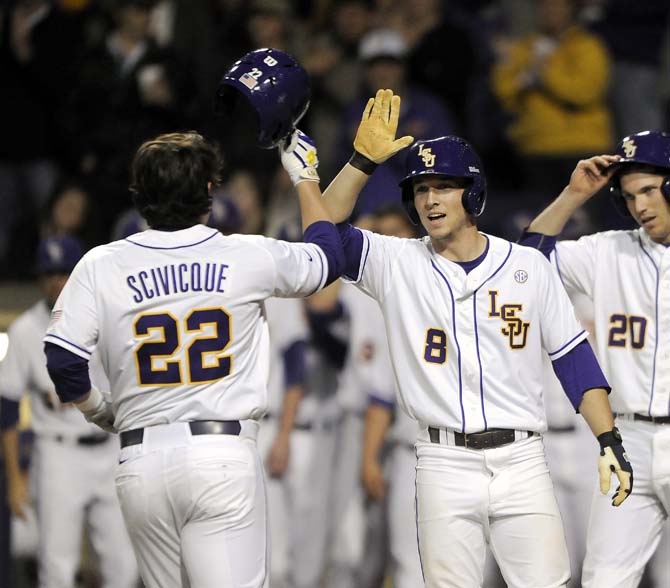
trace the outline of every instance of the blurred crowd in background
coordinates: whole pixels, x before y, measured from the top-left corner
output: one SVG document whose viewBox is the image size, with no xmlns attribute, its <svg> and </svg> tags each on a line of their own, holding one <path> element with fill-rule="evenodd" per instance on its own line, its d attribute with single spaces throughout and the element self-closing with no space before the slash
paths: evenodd
<svg viewBox="0 0 670 588">
<path fill-rule="evenodd" d="M 668 28 L 669 2 L 660 0 L 281 0 L 8 0 L 0 10 L 0 109 L 4 136 L 0 149 L 0 278 L 27 279 L 34 277 L 35 249 L 39 238 L 71 232 L 90 247 L 143 229 L 131 206 L 127 174 L 132 154 L 141 142 L 163 132 L 193 128 L 220 142 L 227 162 L 225 183 L 216 195 L 212 223 L 226 231 L 299 238 L 293 190 L 274 152 L 257 149 L 248 119 L 217 120 L 211 107 L 220 76 L 240 56 L 254 48 L 275 47 L 294 54 L 311 76 L 312 103 L 301 126 L 318 144 L 324 188 L 352 151 L 352 137 L 366 99 L 378 88 L 391 88 L 403 98 L 399 133 L 428 138 L 453 133 L 467 138 L 482 154 L 489 183 L 489 209 L 482 218 L 482 230 L 515 239 L 529 218 L 562 190 L 578 158 L 610 150 L 621 136 L 644 129 L 668 129 L 670 95 Z M 397 185 L 405 162 L 401 154 L 377 170 L 358 203 L 358 216 L 401 198 Z M 624 225 L 603 197 L 575 220 L 574 233 Z"/>
</svg>

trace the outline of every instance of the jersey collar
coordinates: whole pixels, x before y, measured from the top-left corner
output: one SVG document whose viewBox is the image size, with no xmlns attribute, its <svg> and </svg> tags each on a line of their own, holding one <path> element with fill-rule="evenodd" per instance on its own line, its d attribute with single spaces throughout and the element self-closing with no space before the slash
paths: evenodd
<svg viewBox="0 0 670 588">
<path fill-rule="evenodd" d="M 489 239 L 488 253 L 482 262 L 467 275 L 458 264 L 447 259 L 438 253 L 430 246 L 431 254 L 433 261 L 449 281 L 455 288 L 457 298 L 465 298 L 477 290 L 498 272 L 505 264 L 510 256 L 512 246 L 510 242 L 482 232 Z"/>
<path fill-rule="evenodd" d="M 209 240 L 220 234 L 216 229 L 200 224 L 188 228 L 175 231 L 164 231 L 148 229 L 142 232 L 134 234 L 126 238 L 125 241 L 141 247 L 152 249 L 176 249 L 194 246 Z"/>
</svg>

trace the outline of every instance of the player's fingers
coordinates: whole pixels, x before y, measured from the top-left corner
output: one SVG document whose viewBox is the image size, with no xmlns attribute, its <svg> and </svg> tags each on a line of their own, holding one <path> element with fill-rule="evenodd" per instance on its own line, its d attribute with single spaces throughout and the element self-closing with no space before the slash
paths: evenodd
<svg viewBox="0 0 670 588">
<path fill-rule="evenodd" d="M 10 510 L 12 511 L 13 515 L 23 520 L 27 520 L 27 515 L 23 505 L 18 503 L 13 503 L 15 504 L 10 505 Z"/>
<path fill-rule="evenodd" d="M 593 177 L 600 177 L 600 169 L 594 161 L 590 160 L 586 160 L 582 166 L 584 171 L 588 176 Z"/>
<path fill-rule="evenodd" d="M 604 463 L 600 463 L 598 468 L 599 470 L 599 480 L 600 490 L 602 494 L 607 494 L 610 489 L 610 483 L 611 471 L 608 464 Z"/>
<path fill-rule="evenodd" d="M 619 480 L 620 484 L 619 488 L 618 488 L 613 500 L 613 505 L 618 506 L 630 495 L 632 488 L 631 482 L 632 484 L 631 476 L 629 473 L 622 470 L 617 470 L 616 474 Z"/>
<path fill-rule="evenodd" d="M 391 100 L 389 124 L 394 136 L 397 129 L 398 125 L 400 111 L 401 99 L 399 95 L 394 95 Z"/>
<path fill-rule="evenodd" d="M 384 91 L 383 89 L 379 89 L 376 93 L 373 106 L 369 117 L 382 117 L 382 107 Z"/>
<path fill-rule="evenodd" d="M 388 123 L 390 119 L 390 112 L 392 99 L 393 95 L 393 91 L 389 89 L 384 89 L 382 97 L 382 112 L 381 110 L 383 120 Z"/>
<path fill-rule="evenodd" d="M 361 120 L 362 122 L 368 120 L 370 116 L 373 106 L 375 102 L 375 98 L 369 98 L 369 99 L 365 107 Z"/>
</svg>

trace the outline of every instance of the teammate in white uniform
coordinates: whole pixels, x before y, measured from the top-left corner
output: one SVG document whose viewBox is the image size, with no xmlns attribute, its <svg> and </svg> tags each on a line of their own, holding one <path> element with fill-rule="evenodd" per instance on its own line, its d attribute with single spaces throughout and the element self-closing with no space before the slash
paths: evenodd
<svg viewBox="0 0 670 588">
<path fill-rule="evenodd" d="M 547 428 L 542 401 L 542 357 L 546 351 L 574 407 L 578 408 L 606 449 L 600 463 L 603 489 L 607 491 L 613 470 L 622 484 L 614 500 L 618 506 L 630 491 L 632 473 L 615 429 L 607 398 L 607 384 L 557 276 L 541 253 L 478 232 L 475 222 L 485 203 L 485 182 L 479 157 L 466 142 L 454 136 L 414 143 L 407 157 L 407 175 L 401 185 L 410 214 L 422 223 L 429 235 L 422 239 L 398 239 L 340 226 L 346 256 L 345 275 L 379 302 L 384 316 L 400 406 L 419 422 L 421 429 L 417 443 L 417 505 L 420 554 L 427 586 L 481 586 L 487 541 L 491 546 L 508 586 L 564 586 L 569 578 L 569 564 L 561 522 L 539 434 Z M 354 143 L 355 154 L 324 194 L 333 219 L 340 223 L 350 215 L 359 191 L 376 165 L 406 146 L 411 137 L 395 140 L 399 102 L 387 89 L 369 101 Z"/>
<path fill-rule="evenodd" d="M 38 249 L 38 269 L 45 297 L 23 313 L 9 328 L 9 352 L 0 366 L 0 393 L 2 397 L 2 436 L 9 487 L 8 497 L 13 515 L 23 518 L 27 516 L 33 497 L 36 510 L 38 529 L 38 574 L 40 588 L 73 588 L 80 561 L 83 528 L 87 526 L 92 545 L 100 563 L 99 567 L 103 588 L 132 588 L 137 582 L 137 567 L 114 490 L 114 475 L 119 448 L 117 439 L 84 420 L 81 413 L 69 404 L 61 404 L 50 381 L 44 360 L 42 340 L 48 327 L 50 311 L 74 266 L 82 255 L 81 245 L 74 237 L 52 237 L 41 242 Z M 29 482 L 30 490 L 20 469 L 17 440 L 18 402 L 26 392 L 30 394 L 32 422 L 35 438 Z M 103 390 L 109 389 L 95 353 L 91 368 L 92 379 Z"/>
<path fill-rule="evenodd" d="M 267 475 L 267 504 L 272 552 L 269 574 L 270 586 L 274 588 L 284 588 L 288 586 L 290 572 L 292 568 L 290 558 L 292 554 L 289 541 L 291 521 L 291 509 L 290 483 L 295 477 L 296 465 L 293 458 L 296 453 L 300 464 L 300 447 L 295 447 L 293 432 L 296 417 L 304 392 L 305 345 L 308 338 L 308 329 L 301 300 L 282 298 L 270 298 L 265 303 L 265 311 L 270 335 L 270 370 L 268 384 L 268 410 L 263 419 L 258 436 L 258 449 L 264 463 Z"/>
<path fill-rule="evenodd" d="M 396 588 L 415 588 L 423 583 L 417 543 L 415 497 L 415 467 L 416 461 L 414 446 L 418 431 L 417 422 L 401 410 L 396 410 L 395 385 L 383 317 L 376 302 L 356 289 L 358 296 L 358 317 L 352 317 L 353 323 L 364 322 L 367 334 L 367 361 L 358 363 L 357 377 L 360 387 L 368 399 L 362 456 L 362 479 L 367 493 L 375 500 L 386 499 L 386 514 L 388 521 L 391 564 L 391 577 Z M 415 238 L 417 233 L 401 207 L 387 207 L 375 213 L 375 230 L 381 234 L 404 238 Z M 383 460 L 381 456 L 385 438 L 389 450 Z"/>
<path fill-rule="evenodd" d="M 152 229 L 93 249 L 80 260 L 56 303 L 45 341 L 47 365 L 61 401 L 73 401 L 89 420 L 120 432 L 122 450 L 116 477 L 117 493 L 146 588 L 252 588 L 260 588 L 265 581 L 268 550 L 264 479 L 255 441 L 257 424 L 267 407 L 268 333 L 262 305 L 267 297 L 307 296 L 337 277 L 343 253 L 335 229 L 324 209 L 318 184 L 316 151 L 308 137 L 295 130 L 289 144 L 282 143 L 281 161 L 297 188 L 307 243 L 288 243 L 257 236 L 225 236 L 204 225 L 211 204 L 210 189 L 218 180 L 221 162 L 218 150 L 195 132 L 162 135 L 141 145 L 132 163 L 134 203 Z M 90 386 L 87 363 L 96 345 L 111 386 L 111 404 Z M 251 419 L 242 429 L 239 421 Z"/>
<path fill-rule="evenodd" d="M 670 512 L 670 337 L 670 219 L 670 134 L 646 131 L 624 138 L 614 156 L 599 156 L 579 162 L 566 188 L 557 199 L 531 223 L 521 242 L 538 247 L 552 258 L 568 291 L 580 292 L 593 302 L 597 355 L 613 387 L 611 400 L 617 423 L 627 441 L 628 455 L 635 470 L 635 488 L 625 508 L 614 511 L 608 508 L 607 501 L 596 493 L 592 504 L 582 585 L 589 587 L 631 587 L 639 585 L 645 566 L 659 543 L 664 521 Z M 574 241 L 556 242 L 556 237 L 574 212 L 611 180 L 616 200 L 641 226 L 637 230 L 600 232 Z"/>
</svg>

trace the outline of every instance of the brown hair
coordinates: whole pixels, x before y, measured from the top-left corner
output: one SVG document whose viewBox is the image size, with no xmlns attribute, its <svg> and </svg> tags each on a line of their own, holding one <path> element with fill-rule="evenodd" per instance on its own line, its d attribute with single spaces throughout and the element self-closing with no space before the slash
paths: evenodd
<svg viewBox="0 0 670 588">
<path fill-rule="evenodd" d="M 152 228 L 175 230 L 192 226 L 200 222 L 200 218 L 210 210 L 211 202 L 208 184 L 219 185 L 222 160 L 219 149 L 194 130 L 189 132 L 164 134 L 142 144 L 135 154 L 132 164 L 130 189 L 133 194 L 133 200 L 138 210 Z"/>
</svg>

